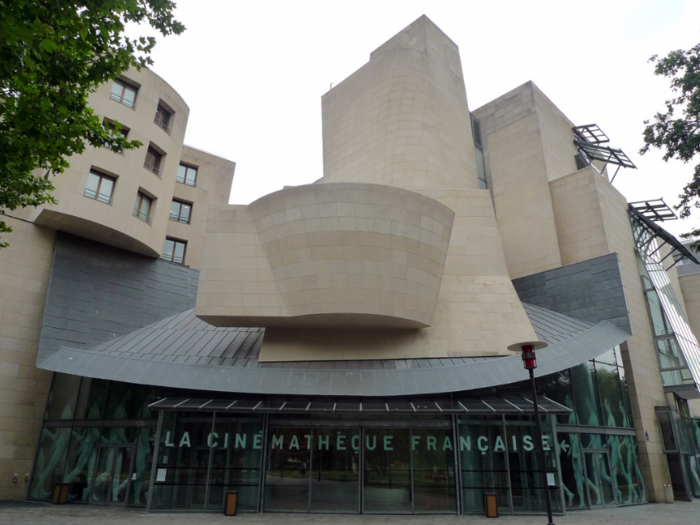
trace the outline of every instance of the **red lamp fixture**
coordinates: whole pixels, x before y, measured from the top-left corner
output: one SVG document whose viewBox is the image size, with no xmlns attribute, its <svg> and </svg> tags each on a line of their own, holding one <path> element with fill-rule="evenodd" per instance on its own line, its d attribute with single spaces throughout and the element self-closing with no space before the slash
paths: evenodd
<svg viewBox="0 0 700 525">
<path fill-rule="evenodd" d="M 533 370 L 537 367 L 535 351 L 549 346 L 546 342 L 538 341 L 530 341 L 526 342 L 516 343 L 508 346 L 507 349 L 513 352 L 521 352 L 524 365 L 524 368 L 528 370 Z"/>
</svg>

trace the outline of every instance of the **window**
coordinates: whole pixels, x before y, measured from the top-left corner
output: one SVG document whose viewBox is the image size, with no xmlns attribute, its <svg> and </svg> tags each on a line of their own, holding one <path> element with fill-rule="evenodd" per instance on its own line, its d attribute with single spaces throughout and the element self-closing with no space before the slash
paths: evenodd
<svg viewBox="0 0 700 525">
<path fill-rule="evenodd" d="M 160 177 L 161 176 L 160 169 L 161 161 L 163 155 L 151 146 L 149 146 L 147 152 L 146 158 L 144 163 L 144 167 L 155 174 Z"/>
<path fill-rule="evenodd" d="M 114 80 L 110 97 L 111 99 L 121 103 L 130 108 L 134 107 L 137 88 L 120 80 Z"/>
<path fill-rule="evenodd" d="M 164 130 L 169 133 L 170 131 L 169 124 L 170 126 L 171 113 L 165 108 L 160 104 L 159 104 L 155 115 L 154 122 Z"/>
<path fill-rule="evenodd" d="M 153 199 L 143 193 L 139 191 L 137 197 L 135 207 L 133 213 L 134 216 L 149 224 L 151 223 L 150 213 L 153 201 Z"/>
<path fill-rule="evenodd" d="M 197 173 L 197 168 L 190 166 L 180 164 L 176 180 L 177 182 L 185 184 L 192 186 L 195 186 L 196 179 Z"/>
<path fill-rule="evenodd" d="M 170 220 L 176 221 L 188 224 L 190 223 L 191 211 L 192 206 L 191 204 L 175 200 L 173 200 L 171 205 Z"/>
<path fill-rule="evenodd" d="M 104 119 L 103 126 L 108 129 L 108 131 L 111 136 L 122 136 L 125 140 L 130 130 L 126 127 L 122 125 L 118 133 L 114 122 Z M 124 151 L 123 149 L 119 150 L 115 152 L 123 155 Z M 109 145 L 106 144 L 102 146 L 108 149 L 111 149 Z"/>
<path fill-rule="evenodd" d="M 162 258 L 166 260 L 181 264 L 185 263 L 184 262 L 186 243 L 184 242 L 169 238 L 166 238 Z"/>
<path fill-rule="evenodd" d="M 114 178 L 95 171 L 91 170 L 88 176 L 84 196 L 109 204 L 110 204 L 116 180 Z"/>
</svg>

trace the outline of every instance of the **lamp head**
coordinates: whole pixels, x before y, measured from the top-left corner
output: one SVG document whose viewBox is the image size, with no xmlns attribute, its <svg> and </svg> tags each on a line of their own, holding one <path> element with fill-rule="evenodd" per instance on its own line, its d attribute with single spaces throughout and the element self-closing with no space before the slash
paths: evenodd
<svg viewBox="0 0 700 525">
<path fill-rule="evenodd" d="M 521 353 L 524 364 L 524 368 L 528 370 L 534 369 L 537 367 L 535 351 L 544 348 L 548 346 L 548 343 L 540 341 L 529 341 L 512 344 L 507 347 L 509 351 Z"/>
</svg>

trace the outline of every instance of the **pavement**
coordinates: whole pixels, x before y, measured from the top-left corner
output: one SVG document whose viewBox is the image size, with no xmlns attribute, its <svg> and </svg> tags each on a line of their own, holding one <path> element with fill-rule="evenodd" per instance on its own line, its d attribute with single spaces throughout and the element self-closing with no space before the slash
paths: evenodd
<svg viewBox="0 0 700 525">
<path fill-rule="evenodd" d="M 177 525 L 209 524 L 280 525 L 459 525 L 471 524 L 508 525 L 546 525 L 546 516 L 504 516 L 494 519 L 470 515 L 366 515 L 322 514 L 241 513 L 236 516 L 227 517 L 220 514 L 186 513 L 148 513 L 139 508 L 105 508 L 78 504 L 58 506 L 43 503 L 23 502 L 0 502 L 0 524 L 25 525 Z M 567 516 L 554 516 L 554 524 L 562 525 L 700 525 L 700 499 L 692 502 L 676 502 L 672 504 L 652 504 L 628 507 L 570 512 Z"/>
</svg>

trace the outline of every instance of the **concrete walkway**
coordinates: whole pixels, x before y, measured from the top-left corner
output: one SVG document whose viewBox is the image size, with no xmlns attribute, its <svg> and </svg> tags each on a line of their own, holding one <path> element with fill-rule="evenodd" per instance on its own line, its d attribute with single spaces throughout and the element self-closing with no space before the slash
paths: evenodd
<svg viewBox="0 0 700 525">
<path fill-rule="evenodd" d="M 240 514 L 234 517 L 227 517 L 217 514 L 169 513 L 147 513 L 141 509 L 105 508 L 83 505 L 55 506 L 48 504 L 0 502 L 0 524 L 25 525 L 186 525 L 198 524 L 295 525 L 463 525 L 472 523 L 486 525 L 546 525 L 546 516 L 504 516 L 498 519 L 489 519 L 480 516 L 432 515 L 419 516 L 395 515 L 389 516 L 361 515 L 313 514 Z M 700 499 L 691 503 L 679 502 L 672 504 L 654 504 L 621 508 L 573 512 L 566 516 L 554 516 L 554 523 L 560 525 L 700 525 Z"/>
</svg>

